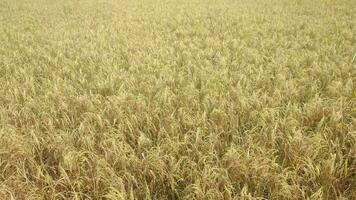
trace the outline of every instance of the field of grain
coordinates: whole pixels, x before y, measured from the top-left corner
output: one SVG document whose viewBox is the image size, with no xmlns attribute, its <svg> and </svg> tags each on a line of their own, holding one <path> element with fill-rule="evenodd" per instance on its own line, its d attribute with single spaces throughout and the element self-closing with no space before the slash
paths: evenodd
<svg viewBox="0 0 356 200">
<path fill-rule="evenodd" d="M 56 199 L 167 200 L 312 199 L 356 199 L 356 0 L 94 0 L 0 0 L 0 199 L 8 200 Z"/>
</svg>

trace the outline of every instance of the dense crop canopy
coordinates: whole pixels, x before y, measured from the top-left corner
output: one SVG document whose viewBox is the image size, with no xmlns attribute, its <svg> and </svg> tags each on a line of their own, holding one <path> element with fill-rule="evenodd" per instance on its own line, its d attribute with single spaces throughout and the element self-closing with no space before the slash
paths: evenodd
<svg viewBox="0 0 356 200">
<path fill-rule="evenodd" d="M 141 199 L 209 199 L 213 200 L 248 199 L 356 199 L 356 0 L 85 0 L 0 0 L 0 199 Z"/>
</svg>

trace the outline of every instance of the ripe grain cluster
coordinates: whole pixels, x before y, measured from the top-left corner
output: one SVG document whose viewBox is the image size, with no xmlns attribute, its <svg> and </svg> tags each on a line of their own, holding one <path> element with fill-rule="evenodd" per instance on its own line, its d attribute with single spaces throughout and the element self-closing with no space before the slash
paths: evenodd
<svg viewBox="0 0 356 200">
<path fill-rule="evenodd" d="M 47 199 L 176 200 L 303 199 L 356 199 L 356 0 L 89 0 L 0 0 L 0 199 L 18 200 Z"/>
</svg>

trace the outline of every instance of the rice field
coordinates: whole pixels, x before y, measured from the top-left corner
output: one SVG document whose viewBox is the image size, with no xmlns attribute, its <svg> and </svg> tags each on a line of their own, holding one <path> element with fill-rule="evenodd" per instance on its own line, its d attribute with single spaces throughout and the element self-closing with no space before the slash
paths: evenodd
<svg viewBox="0 0 356 200">
<path fill-rule="evenodd" d="M 94 0 L 0 0 L 0 199 L 9 200 L 59 199 L 156 200 L 233 200 L 356 199 L 356 0 Z"/>
</svg>

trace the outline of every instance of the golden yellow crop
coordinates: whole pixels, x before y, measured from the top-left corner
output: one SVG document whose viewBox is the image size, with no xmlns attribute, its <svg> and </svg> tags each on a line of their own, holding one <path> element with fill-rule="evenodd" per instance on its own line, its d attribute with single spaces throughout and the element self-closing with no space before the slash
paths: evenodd
<svg viewBox="0 0 356 200">
<path fill-rule="evenodd" d="M 178 200 L 301 199 L 356 199 L 356 0 L 89 0 L 0 0 L 0 200 L 21 200 L 44 199 Z"/>
</svg>

